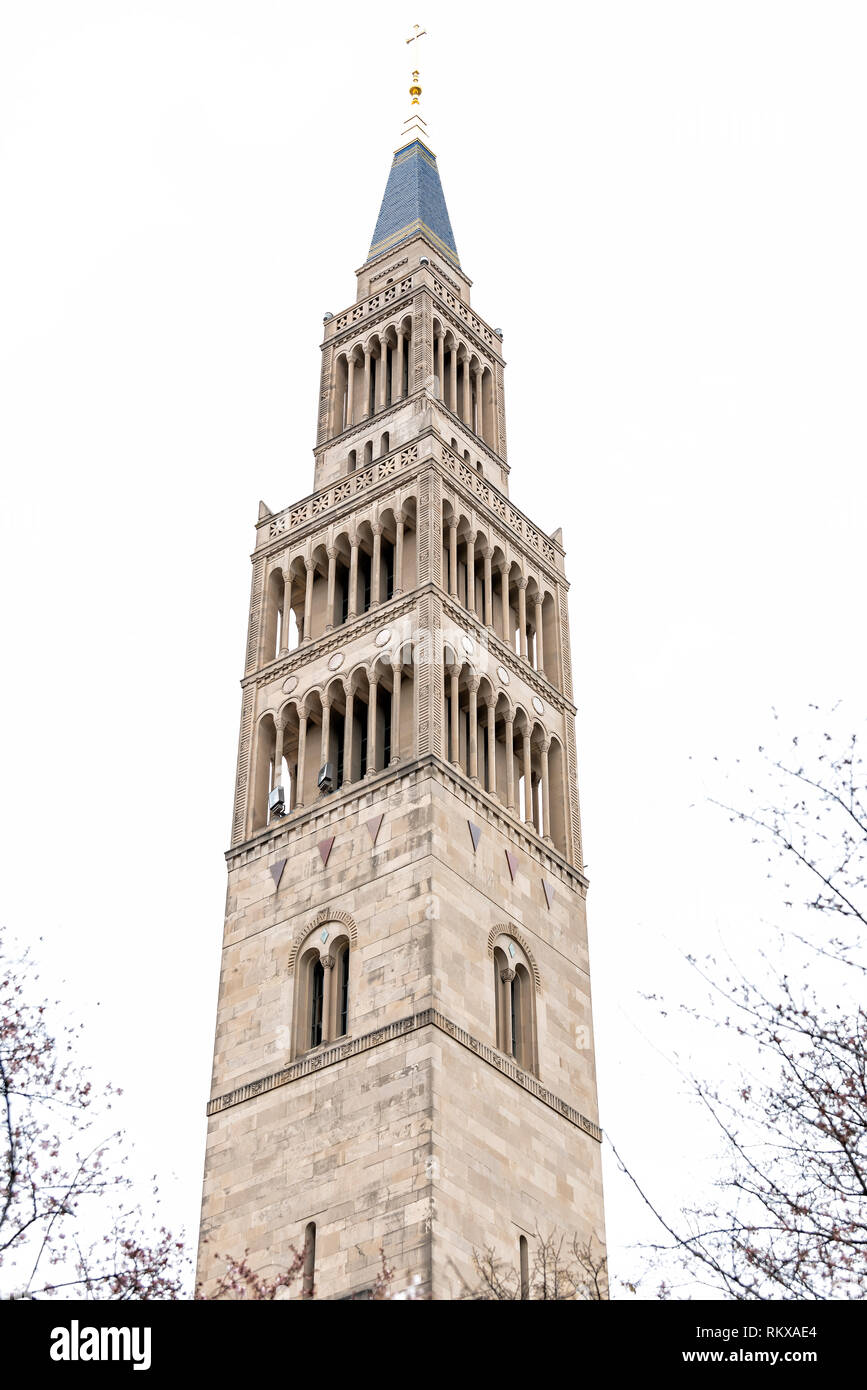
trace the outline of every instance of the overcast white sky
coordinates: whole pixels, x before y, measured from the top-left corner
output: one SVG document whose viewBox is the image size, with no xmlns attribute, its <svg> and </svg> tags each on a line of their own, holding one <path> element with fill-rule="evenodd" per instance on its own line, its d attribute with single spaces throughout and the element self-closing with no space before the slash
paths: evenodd
<svg viewBox="0 0 867 1390">
<path fill-rule="evenodd" d="M 705 800 L 722 791 L 720 766 L 767 740 L 773 704 L 797 714 L 811 699 L 864 707 L 863 578 L 867 284 L 865 9 L 858 3 L 539 3 L 527 8 L 439 0 L 431 14 L 404 5 L 203 0 L 0 3 L 0 448 L 2 455 L 3 706 L 2 920 L 22 938 L 41 936 L 48 977 L 88 1026 L 87 1055 L 127 1091 L 123 1116 L 143 1171 L 159 1171 L 170 1219 L 196 1234 L 235 760 L 253 528 L 260 496 L 276 509 L 310 491 L 322 315 L 352 303 L 406 106 L 407 35 L 416 20 L 432 33 L 422 67 L 427 113 L 457 243 L 481 315 L 504 330 L 512 496 L 547 531 L 563 526 L 567 555 L 603 1125 L 661 1198 L 683 1195 L 713 1146 L 684 1112 L 669 1034 L 638 994 L 687 988 L 677 951 L 750 938 L 773 910 L 754 851 Z M 610 1163 L 606 1215 L 619 1273 L 635 1267 L 627 1246 L 647 1225 Z"/>
</svg>

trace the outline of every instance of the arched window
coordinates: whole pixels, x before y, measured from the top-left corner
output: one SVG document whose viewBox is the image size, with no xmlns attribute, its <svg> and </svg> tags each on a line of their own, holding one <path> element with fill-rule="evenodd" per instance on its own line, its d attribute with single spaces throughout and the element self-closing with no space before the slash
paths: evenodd
<svg viewBox="0 0 867 1390">
<path fill-rule="evenodd" d="M 494 949 L 494 982 L 496 1005 L 497 1046 L 503 1052 L 509 1054 L 522 1069 L 538 1075 L 538 1055 L 537 1051 L 534 972 L 525 952 L 515 940 L 504 934 L 498 937 Z"/>
<path fill-rule="evenodd" d="M 350 1020 L 351 989 L 350 939 L 344 926 L 326 924 L 318 927 L 302 945 L 296 957 L 292 1037 L 292 1056 L 296 1057 L 346 1035 Z"/>
</svg>

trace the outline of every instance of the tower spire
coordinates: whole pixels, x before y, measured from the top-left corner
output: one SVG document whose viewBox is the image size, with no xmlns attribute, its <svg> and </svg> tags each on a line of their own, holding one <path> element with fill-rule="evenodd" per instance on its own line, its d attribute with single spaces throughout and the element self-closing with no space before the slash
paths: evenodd
<svg viewBox="0 0 867 1390">
<path fill-rule="evenodd" d="M 421 113 L 422 88 L 418 68 L 412 70 L 409 92 L 411 104 L 394 157 L 368 255 L 368 261 L 421 233 L 453 266 L 461 268 L 434 153 L 431 148 L 425 120 Z M 426 31 L 414 25 L 415 32 L 405 43 L 412 44 L 426 36 Z"/>
</svg>

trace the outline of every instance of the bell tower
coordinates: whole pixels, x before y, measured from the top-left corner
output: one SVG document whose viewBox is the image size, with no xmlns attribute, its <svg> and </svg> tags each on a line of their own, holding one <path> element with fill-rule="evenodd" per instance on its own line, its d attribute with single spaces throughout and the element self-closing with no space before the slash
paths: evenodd
<svg viewBox="0 0 867 1390">
<path fill-rule="evenodd" d="M 252 581 L 205 1169 L 198 1277 L 207 1283 L 219 1271 L 212 1255 L 243 1255 L 263 1274 L 276 1274 L 306 1242 L 305 1291 L 323 1299 L 366 1296 L 385 1256 L 398 1290 L 411 1285 L 436 1300 L 455 1297 L 472 1273 L 473 1251 L 491 1246 L 516 1267 L 537 1228 L 604 1241 L 598 1128 L 564 551 L 559 530 L 549 535 L 509 501 L 502 334 L 473 308 L 421 107 L 418 72 L 409 87 L 412 100 L 351 306 L 325 318 L 312 493 L 277 512 L 259 504 Z"/>
</svg>

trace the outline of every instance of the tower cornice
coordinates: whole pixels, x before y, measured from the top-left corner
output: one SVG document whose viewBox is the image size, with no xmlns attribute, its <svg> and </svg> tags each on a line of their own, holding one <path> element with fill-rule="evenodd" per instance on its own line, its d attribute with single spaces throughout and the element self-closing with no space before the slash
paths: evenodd
<svg viewBox="0 0 867 1390">
<path fill-rule="evenodd" d="M 411 783 L 433 778 L 457 793 L 462 803 L 476 816 L 485 818 L 488 824 L 507 835 L 517 850 L 529 857 L 541 869 L 584 898 L 589 888 L 589 879 L 529 825 L 474 783 L 458 768 L 435 753 L 429 753 L 381 770 L 373 776 L 347 785 L 308 806 L 299 807 L 284 818 L 274 821 L 223 851 L 228 866 L 252 863 L 261 858 L 289 848 L 299 833 L 309 831 L 312 824 L 317 834 L 326 832 L 332 823 L 343 819 L 349 810 L 376 806 L 382 802 L 382 788 L 393 783 Z"/>
<path fill-rule="evenodd" d="M 396 287 L 388 286 L 362 297 L 326 321 L 322 347 L 350 336 L 361 327 L 376 321 L 372 316 L 394 312 L 394 306 L 422 288 L 428 289 L 435 303 L 441 306 L 444 313 L 451 313 L 456 323 L 476 337 L 484 349 L 490 353 L 500 365 L 505 365 L 501 352 L 502 338 L 467 302 L 447 289 L 432 266 L 422 266 L 417 264 L 400 277 L 396 290 L 390 299 L 386 299 L 389 290 Z"/>
<path fill-rule="evenodd" d="M 367 466 L 256 522 L 257 545 L 250 559 L 269 558 L 283 553 L 288 545 L 305 539 L 357 511 L 360 499 L 373 499 L 391 490 L 402 480 L 409 482 L 426 468 L 433 467 L 489 517 L 494 527 L 505 531 L 511 543 L 564 587 L 569 588 L 562 566 L 564 547 L 531 521 L 504 493 L 481 477 L 454 454 L 432 422 L 425 425 L 412 440 Z M 438 407 L 441 403 L 428 396 L 431 406 Z M 423 390 L 418 396 L 422 400 L 428 395 Z M 372 418 L 381 420 L 386 412 Z"/>
<path fill-rule="evenodd" d="M 433 581 L 427 581 L 322 635 L 242 677 L 240 683 L 242 689 L 266 687 L 276 680 L 284 679 L 347 646 L 359 637 L 396 623 L 415 609 L 423 595 L 433 594 L 441 601 L 455 627 L 474 635 L 478 645 L 490 649 L 492 663 L 502 667 L 560 714 L 575 717 L 578 707 L 542 674 L 516 653 L 495 633 L 489 629 L 451 597 L 444 588 Z M 339 674 L 328 672 L 329 681 Z M 478 674 L 490 674 L 483 669 Z"/>
</svg>

